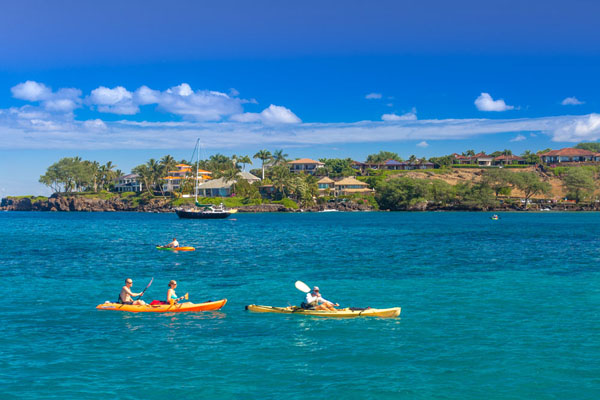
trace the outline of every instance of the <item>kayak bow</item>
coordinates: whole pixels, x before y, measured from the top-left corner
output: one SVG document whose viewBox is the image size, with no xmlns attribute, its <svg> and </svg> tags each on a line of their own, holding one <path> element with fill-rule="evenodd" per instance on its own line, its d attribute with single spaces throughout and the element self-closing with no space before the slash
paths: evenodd
<svg viewBox="0 0 600 400">
<path fill-rule="evenodd" d="M 186 247 L 177 247 L 175 248 L 163 246 L 156 246 L 156 249 L 160 250 L 175 251 L 195 251 L 195 248 L 190 246 Z"/>
</svg>

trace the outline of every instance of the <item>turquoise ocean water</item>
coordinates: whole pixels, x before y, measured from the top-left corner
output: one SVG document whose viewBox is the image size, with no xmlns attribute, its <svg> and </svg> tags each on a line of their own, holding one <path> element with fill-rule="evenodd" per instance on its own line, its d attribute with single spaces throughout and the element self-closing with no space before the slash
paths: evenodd
<svg viewBox="0 0 600 400">
<path fill-rule="evenodd" d="M 432 399 L 597 399 L 600 393 L 600 213 L 505 213 L 498 222 L 485 213 L 344 213 L 235 215 L 235 219 L 218 221 L 179 220 L 174 214 L 0 212 L 0 271 L 4 298 L 0 305 L 0 399 L 99 399 L 122 398 L 155 399 Z M 153 276 L 154 282 L 143 299 L 165 298 L 169 279 L 177 279 L 179 296 L 189 291 L 192 302 L 228 298 L 228 304 L 219 312 L 168 314 L 137 314 L 95 310 L 97 304 L 116 298 L 126 276 L 134 279 L 133 291 L 141 291 Z M 293 287 L 296 279 L 320 287 L 324 297 L 346 306 L 402 307 L 401 318 L 338 320 L 271 314 L 253 314 L 243 310 L 246 304 L 282 305 L 299 304 L 304 295 Z M 168 242 L 175 234 L 182 245 L 196 246 L 197 252 L 176 254 L 154 250 L 154 244 Z"/>
</svg>

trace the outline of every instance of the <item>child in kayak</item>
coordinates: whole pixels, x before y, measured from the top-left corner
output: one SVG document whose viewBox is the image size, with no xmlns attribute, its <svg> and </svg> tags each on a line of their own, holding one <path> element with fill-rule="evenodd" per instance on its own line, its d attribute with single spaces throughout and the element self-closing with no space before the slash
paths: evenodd
<svg viewBox="0 0 600 400">
<path fill-rule="evenodd" d="M 131 288 L 133 283 L 131 278 L 127 278 L 125 282 L 125 286 L 123 286 L 119 296 L 119 303 L 123 304 L 138 305 L 145 305 L 146 303 L 142 300 L 133 300 L 133 297 L 143 296 L 143 292 L 137 293 L 132 293 Z"/>
<path fill-rule="evenodd" d="M 320 293 L 319 289 L 316 285 L 311 292 L 307 293 L 305 300 L 300 306 L 305 309 L 317 310 L 321 310 L 336 311 L 335 307 L 340 305 L 337 303 L 333 303 L 323 298 Z"/>
</svg>

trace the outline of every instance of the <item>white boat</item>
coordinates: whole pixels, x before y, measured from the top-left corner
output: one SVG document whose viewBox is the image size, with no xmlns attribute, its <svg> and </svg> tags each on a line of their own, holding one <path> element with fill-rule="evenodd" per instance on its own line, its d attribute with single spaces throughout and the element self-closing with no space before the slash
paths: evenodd
<svg viewBox="0 0 600 400">
<path fill-rule="evenodd" d="M 335 209 L 325 209 L 321 211 L 319 212 L 339 212 L 339 210 Z"/>
</svg>

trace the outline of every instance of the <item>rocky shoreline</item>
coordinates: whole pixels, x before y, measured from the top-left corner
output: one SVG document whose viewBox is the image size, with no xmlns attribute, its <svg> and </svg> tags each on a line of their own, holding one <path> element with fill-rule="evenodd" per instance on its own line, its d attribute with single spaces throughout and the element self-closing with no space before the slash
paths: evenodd
<svg viewBox="0 0 600 400">
<path fill-rule="evenodd" d="M 103 199 L 79 196 L 64 196 L 56 194 L 47 199 L 32 199 L 28 197 L 16 198 L 7 197 L 2 199 L 0 203 L 0 210 L 9 211 L 43 211 L 66 212 L 115 212 L 119 211 L 165 213 L 174 211 L 170 199 L 158 198 L 152 198 L 141 204 L 136 204 L 126 199 L 118 198 Z M 369 205 L 350 202 L 344 202 L 335 204 L 319 205 L 300 210 L 288 208 L 281 204 L 271 204 L 251 205 L 236 207 L 239 212 L 253 213 L 270 212 L 297 212 L 301 211 L 318 212 L 327 209 L 334 209 L 340 211 L 370 211 L 374 208 Z"/>
<path fill-rule="evenodd" d="M 114 198 L 106 199 L 77 196 L 64 196 L 56 194 L 47 199 L 32 199 L 28 197 L 16 198 L 7 197 L 2 199 L 0 203 L 0 210 L 9 211 L 43 211 L 66 212 L 116 212 L 121 211 L 163 213 L 173 212 L 174 208 L 170 199 L 158 198 L 150 198 L 142 204 L 137 204 L 122 198 Z M 373 207 L 367 204 L 360 204 L 353 202 L 339 202 L 313 206 L 308 208 L 300 209 L 288 208 L 281 204 L 271 204 L 251 205 L 236 207 L 240 213 L 289 212 L 320 212 L 325 210 L 348 211 L 376 211 Z M 521 207 L 515 204 L 509 205 L 507 204 L 486 209 L 461 206 L 441 206 L 424 202 L 396 211 L 526 211 Z M 580 205 L 572 203 L 543 204 L 531 204 L 527 211 L 600 211 L 600 203 Z"/>
</svg>

